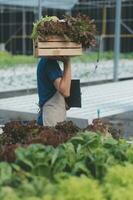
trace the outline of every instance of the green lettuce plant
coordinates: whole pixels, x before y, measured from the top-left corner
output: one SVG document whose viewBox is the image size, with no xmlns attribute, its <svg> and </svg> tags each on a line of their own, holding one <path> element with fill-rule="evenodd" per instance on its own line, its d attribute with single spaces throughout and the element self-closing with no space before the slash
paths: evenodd
<svg viewBox="0 0 133 200">
<path fill-rule="evenodd" d="M 57 184 L 50 188 L 49 195 L 44 196 L 43 200 L 64 200 L 104 200 L 104 196 L 100 187 L 97 181 L 88 178 L 84 176 L 78 177 L 73 177 L 73 176 L 66 179 L 57 180 L 59 181 Z"/>
<path fill-rule="evenodd" d="M 105 184 L 104 188 L 106 196 L 107 199 L 116 200 L 132 200 L 133 196 L 133 165 L 129 163 L 128 163 L 124 165 L 117 165 L 111 168 L 109 168 L 104 180 L 105 181 L 104 185 Z"/>
</svg>

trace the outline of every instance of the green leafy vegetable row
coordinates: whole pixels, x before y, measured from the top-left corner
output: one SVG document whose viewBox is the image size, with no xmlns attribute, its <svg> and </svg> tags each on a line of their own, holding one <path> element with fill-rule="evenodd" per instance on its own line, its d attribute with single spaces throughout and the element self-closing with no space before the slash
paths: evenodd
<svg viewBox="0 0 133 200">
<path fill-rule="evenodd" d="M 133 184 L 133 145 L 127 143 L 124 139 L 116 140 L 111 137 L 106 138 L 98 134 L 90 132 L 81 132 L 67 141 L 66 143 L 61 144 L 57 147 L 49 146 L 45 146 L 41 144 L 33 144 L 25 148 L 20 147 L 15 150 L 16 154 L 16 160 L 12 163 L 0 162 L 0 200 L 77 200 L 132 200 L 133 194 L 132 186 Z"/>
</svg>

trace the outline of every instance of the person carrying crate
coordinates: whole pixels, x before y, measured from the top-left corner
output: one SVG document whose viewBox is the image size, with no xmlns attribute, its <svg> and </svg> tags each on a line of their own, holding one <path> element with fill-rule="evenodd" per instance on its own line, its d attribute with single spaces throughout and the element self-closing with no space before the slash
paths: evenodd
<svg viewBox="0 0 133 200">
<path fill-rule="evenodd" d="M 65 97 L 67 97 L 70 95 L 71 77 L 71 69 L 70 58 L 68 57 L 42 57 L 39 62 L 37 68 L 37 84 L 39 101 L 39 105 L 40 111 L 38 117 L 37 122 L 39 125 L 48 126 L 54 126 L 59 122 L 65 121 L 66 117 L 66 106 Z M 62 71 L 59 65 L 58 61 L 62 61 L 64 69 L 62 73 Z"/>
</svg>

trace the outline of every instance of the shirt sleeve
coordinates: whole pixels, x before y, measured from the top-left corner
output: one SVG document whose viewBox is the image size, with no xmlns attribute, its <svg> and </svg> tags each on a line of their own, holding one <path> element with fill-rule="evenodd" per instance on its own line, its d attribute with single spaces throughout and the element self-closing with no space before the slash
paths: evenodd
<svg viewBox="0 0 133 200">
<path fill-rule="evenodd" d="M 56 60 L 48 60 L 46 65 L 47 69 L 47 73 L 48 77 L 51 81 L 55 81 L 57 78 L 62 77 L 62 72 L 58 63 Z"/>
<path fill-rule="evenodd" d="M 44 65 L 45 63 L 45 59 L 44 58 L 40 58 L 38 64 L 39 65 Z"/>
</svg>

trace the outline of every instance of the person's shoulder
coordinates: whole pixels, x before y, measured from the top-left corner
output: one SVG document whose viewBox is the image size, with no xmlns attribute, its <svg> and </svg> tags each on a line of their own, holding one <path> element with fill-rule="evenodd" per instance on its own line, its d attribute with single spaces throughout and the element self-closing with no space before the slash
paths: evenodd
<svg viewBox="0 0 133 200">
<path fill-rule="evenodd" d="M 44 65 L 46 63 L 46 59 L 43 57 L 42 56 L 39 60 L 38 64 L 40 65 Z"/>
</svg>

